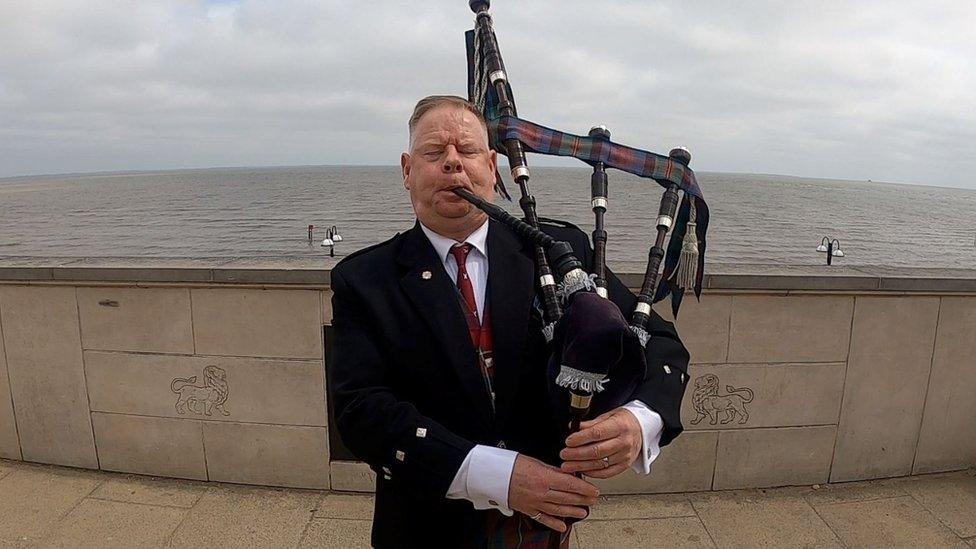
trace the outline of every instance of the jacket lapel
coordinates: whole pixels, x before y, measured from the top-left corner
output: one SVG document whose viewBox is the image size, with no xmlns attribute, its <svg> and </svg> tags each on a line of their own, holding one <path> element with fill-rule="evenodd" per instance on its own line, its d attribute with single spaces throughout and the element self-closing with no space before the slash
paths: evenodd
<svg viewBox="0 0 976 549">
<path fill-rule="evenodd" d="M 466 321 L 457 296 L 456 289 L 429 241 L 417 222 L 412 230 L 406 232 L 404 242 L 397 256 L 397 262 L 405 269 L 399 283 L 417 311 L 417 315 L 427 324 L 447 359 L 449 365 L 459 379 L 470 400 L 489 426 L 492 422 L 491 405 L 478 364 L 476 353 L 471 341 Z"/>
<path fill-rule="evenodd" d="M 502 422 L 517 391 L 522 371 L 522 360 L 534 290 L 535 266 L 533 260 L 522 251 L 524 246 L 511 232 L 495 221 L 490 221 L 488 237 L 489 272 L 488 277 L 488 298 L 493 337 L 493 352 L 495 371 L 494 381 L 496 392 L 496 409 Z"/>
</svg>

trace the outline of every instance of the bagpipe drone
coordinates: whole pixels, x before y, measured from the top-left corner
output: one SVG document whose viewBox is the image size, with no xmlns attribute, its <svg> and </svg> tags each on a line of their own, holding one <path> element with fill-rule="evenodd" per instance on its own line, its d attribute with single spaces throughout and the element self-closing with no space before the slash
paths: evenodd
<svg viewBox="0 0 976 549">
<path fill-rule="evenodd" d="M 543 309 L 543 332 L 552 349 L 549 372 L 553 402 L 570 406 L 569 432 L 578 431 L 580 420 L 622 406 L 639 384 L 657 375 L 648 371 L 651 335 L 648 330 L 653 303 L 670 296 L 672 311 L 676 317 L 685 291 L 691 291 L 700 299 L 709 212 L 693 172 L 689 167 L 690 153 L 678 147 L 665 156 L 611 142 L 607 128 L 595 127 L 585 137 L 551 129 L 519 117 L 489 14 L 490 0 L 469 0 L 469 6 L 476 15 L 475 28 L 466 32 L 469 100 L 483 112 L 487 121 L 490 146 L 508 158 L 512 176 L 519 189 L 523 221 L 461 188 L 454 191 L 534 245 L 536 268 Z M 649 250 L 644 280 L 628 323 L 618 307 L 607 298 L 606 265 L 607 232 L 603 220 L 608 201 L 606 169 L 616 169 L 655 181 L 665 189 L 656 220 L 657 237 Z M 553 239 L 540 230 L 535 200 L 528 188 L 530 175 L 526 160 L 526 152 L 575 157 L 592 166 L 591 205 L 595 216 L 593 273 L 588 275 L 568 244 Z M 496 172 L 496 191 L 511 199 L 500 176 Z M 682 372 L 680 380 L 682 391 L 687 378 Z M 670 231 L 671 237 L 667 250 L 663 249 Z"/>
</svg>

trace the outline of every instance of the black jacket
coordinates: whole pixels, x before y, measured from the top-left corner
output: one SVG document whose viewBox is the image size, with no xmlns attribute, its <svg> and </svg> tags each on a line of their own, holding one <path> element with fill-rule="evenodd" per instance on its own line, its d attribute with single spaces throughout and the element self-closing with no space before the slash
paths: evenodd
<svg viewBox="0 0 976 549">
<path fill-rule="evenodd" d="M 492 322 L 496 412 L 492 410 L 454 285 L 419 224 L 385 242 L 348 256 L 332 270 L 334 342 L 328 377 L 340 436 L 351 452 L 378 473 L 372 539 L 375 547 L 402 547 L 463 544 L 485 519 L 467 500 L 447 500 L 444 496 L 465 457 L 475 444 L 500 445 L 556 465 L 563 445 L 559 418 L 549 409 L 545 374 L 547 358 L 540 320 L 533 306 L 535 270 L 531 249 L 502 225 L 491 220 L 488 233 L 489 274 L 486 294 Z M 661 415 L 665 424 L 664 445 L 680 432 L 679 408 L 687 378 L 688 355 L 672 325 L 655 314 L 651 324 L 653 356 L 647 381 L 633 394 Z M 569 241 L 585 266 L 592 260 L 586 234 L 572 226 L 547 226 L 543 229 L 557 239 Z M 636 300 L 614 275 L 609 275 L 609 293 L 628 319 Z M 673 374 L 664 374 L 663 363 L 671 365 Z"/>
</svg>

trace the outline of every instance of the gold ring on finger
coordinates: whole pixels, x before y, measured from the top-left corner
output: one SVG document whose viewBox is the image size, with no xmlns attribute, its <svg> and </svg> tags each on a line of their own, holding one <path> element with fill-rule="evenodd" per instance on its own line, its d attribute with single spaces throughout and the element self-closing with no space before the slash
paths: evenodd
<svg viewBox="0 0 976 549">
<path fill-rule="evenodd" d="M 540 511 L 534 515 L 530 517 L 532 520 L 537 521 L 539 520 L 543 513 Z"/>
<path fill-rule="evenodd" d="M 602 460 L 603 464 L 603 468 L 605 468 L 609 467 L 610 463 L 609 461 L 609 457 L 603 457 Z"/>
</svg>

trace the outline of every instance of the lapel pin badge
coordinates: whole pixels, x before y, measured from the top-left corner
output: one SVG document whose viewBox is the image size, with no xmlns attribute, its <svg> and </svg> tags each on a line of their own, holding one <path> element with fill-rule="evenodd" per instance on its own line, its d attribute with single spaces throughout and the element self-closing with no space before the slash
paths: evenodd
<svg viewBox="0 0 976 549">
<path fill-rule="evenodd" d="M 426 280 L 430 280 L 432 277 L 432 272 L 428 270 L 424 270 L 421 274 L 422 279 Z"/>
</svg>

